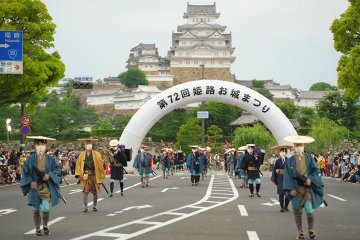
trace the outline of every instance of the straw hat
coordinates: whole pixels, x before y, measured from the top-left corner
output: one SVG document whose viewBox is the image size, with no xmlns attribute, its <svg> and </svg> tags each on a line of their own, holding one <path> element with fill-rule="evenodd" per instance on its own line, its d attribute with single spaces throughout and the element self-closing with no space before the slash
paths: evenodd
<svg viewBox="0 0 360 240">
<path fill-rule="evenodd" d="M 109 144 L 110 147 L 114 147 L 119 145 L 119 141 L 116 139 L 114 139 L 110 141 Z"/>
<path fill-rule="evenodd" d="M 278 145 L 274 147 L 273 146 L 273 150 L 279 151 L 283 148 L 286 148 L 288 150 L 293 148 L 293 146 L 289 145 Z"/>
<path fill-rule="evenodd" d="M 199 146 L 197 145 L 189 145 L 190 148 L 199 148 Z"/>
<path fill-rule="evenodd" d="M 247 147 L 255 147 L 257 145 L 253 144 L 246 144 Z"/>
<path fill-rule="evenodd" d="M 56 139 L 42 136 L 27 136 L 28 139 L 41 140 L 49 140 L 56 141 Z"/>
<path fill-rule="evenodd" d="M 242 146 L 237 149 L 239 151 L 245 151 L 246 150 L 246 146 Z"/>
<path fill-rule="evenodd" d="M 311 143 L 315 141 L 315 139 L 311 137 L 307 136 L 294 135 L 292 136 L 288 136 L 284 138 L 285 141 L 293 143 Z"/>
</svg>

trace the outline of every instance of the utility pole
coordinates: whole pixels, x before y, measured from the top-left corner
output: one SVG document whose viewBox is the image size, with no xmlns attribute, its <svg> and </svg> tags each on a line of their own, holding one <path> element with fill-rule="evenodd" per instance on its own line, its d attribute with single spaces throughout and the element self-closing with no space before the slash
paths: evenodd
<svg viewBox="0 0 360 240">
<path fill-rule="evenodd" d="M 202 129 L 201 134 L 201 144 L 203 148 L 205 145 L 205 120 L 203 117 L 201 120 L 201 125 Z M 205 65 L 203 64 L 200 65 L 200 66 L 202 70 L 202 79 L 204 79 L 204 69 Z M 201 105 L 201 111 L 205 111 L 205 102 L 202 102 Z"/>
</svg>

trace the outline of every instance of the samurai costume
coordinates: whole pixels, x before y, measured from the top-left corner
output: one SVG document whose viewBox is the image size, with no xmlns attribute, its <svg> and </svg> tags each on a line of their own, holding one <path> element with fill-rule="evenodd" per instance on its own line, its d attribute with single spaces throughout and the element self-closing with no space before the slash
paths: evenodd
<svg viewBox="0 0 360 240">
<path fill-rule="evenodd" d="M 114 188 L 115 180 L 119 180 L 120 186 L 121 196 L 124 196 L 123 190 L 124 186 L 123 177 L 124 173 L 124 169 L 127 165 L 127 158 L 125 153 L 123 149 L 119 148 L 116 151 L 112 149 L 109 150 L 113 153 L 113 158 L 110 162 L 111 175 L 110 176 L 110 197 L 112 197 Z"/>
<path fill-rule="evenodd" d="M 279 199 L 281 210 L 279 211 L 283 212 L 285 211 L 288 212 L 289 210 L 288 208 L 289 200 L 285 195 L 283 188 L 284 173 L 285 163 L 287 161 L 287 157 L 283 157 L 285 158 L 281 158 L 277 159 L 273 167 L 272 175 L 271 180 L 273 182 L 277 185 L 277 194 L 279 195 Z"/>
<path fill-rule="evenodd" d="M 134 160 L 133 167 L 137 169 L 139 173 L 141 180 L 142 186 L 144 189 L 145 185 L 147 188 L 149 184 L 149 174 L 152 173 L 151 163 L 150 154 L 141 152 L 139 153 L 138 153 Z"/>
<path fill-rule="evenodd" d="M 78 180 L 77 183 L 80 184 L 83 189 L 83 208 L 84 206 L 83 212 L 88 212 L 88 196 L 90 191 L 93 195 L 93 211 L 97 211 L 97 204 L 98 194 L 100 190 L 99 184 L 100 186 L 105 178 L 105 173 L 101 156 L 99 152 L 94 150 L 89 151 L 85 151 L 80 154 L 77 159 L 76 164 L 75 172 L 75 176 Z"/>
<path fill-rule="evenodd" d="M 41 218 L 43 223 L 43 230 L 45 235 L 48 235 L 50 232 L 48 227 L 48 223 L 50 214 L 50 202 L 52 206 L 56 206 L 62 198 L 59 185 L 61 180 L 61 167 L 52 156 L 47 155 L 39 156 L 35 153 L 32 153 L 24 163 L 22 170 L 22 174 L 20 184 L 21 189 L 24 196 L 27 196 L 27 204 L 33 208 L 33 218 L 36 230 L 35 235 L 42 235 L 40 230 Z M 39 172 L 46 174 L 50 177 L 47 181 L 43 181 L 43 176 L 39 176 Z M 37 191 L 33 189 L 31 187 L 32 182 L 36 182 L 38 187 Z"/>
<path fill-rule="evenodd" d="M 262 162 L 259 158 L 260 156 L 255 155 L 254 152 L 250 154 L 250 153 L 246 151 L 242 162 L 242 166 L 241 169 L 243 169 L 247 175 L 248 177 L 248 181 L 250 193 L 249 197 L 254 197 L 254 188 L 253 184 L 255 180 L 256 186 L 256 193 L 257 197 L 260 197 L 260 187 L 261 185 L 260 174 L 259 170 Z"/>
<path fill-rule="evenodd" d="M 195 186 L 199 184 L 200 176 L 202 172 L 204 167 L 204 163 L 202 158 L 201 157 L 199 152 L 194 152 L 196 153 L 191 153 L 188 155 L 186 164 L 190 171 L 191 176 L 191 180 L 192 186 Z"/>
<path fill-rule="evenodd" d="M 295 154 L 285 162 L 285 171 L 284 175 L 283 188 L 287 196 L 291 200 L 294 211 L 295 222 L 299 232 L 298 239 L 304 239 L 302 227 L 302 209 L 304 208 L 307 214 L 308 228 L 310 239 L 316 239 L 313 228 L 314 222 L 314 210 L 323 203 L 323 184 L 320 176 L 318 167 L 311 155 L 303 153 L 302 155 Z M 296 189 L 297 195 L 292 197 L 289 192 Z M 305 184 L 308 178 L 311 182 L 310 186 Z"/>
</svg>

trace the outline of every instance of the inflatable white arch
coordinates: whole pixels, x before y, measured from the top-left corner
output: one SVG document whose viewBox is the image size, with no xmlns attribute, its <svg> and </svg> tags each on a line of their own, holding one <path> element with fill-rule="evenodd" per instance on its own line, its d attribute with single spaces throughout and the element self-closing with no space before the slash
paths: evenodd
<svg viewBox="0 0 360 240">
<path fill-rule="evenodd" d="M 297 135 L 296 131 L 291 123 L 279 108 L 268 99 L 257 92 L 244 86 L 230 82 L 217 80 L 200 80 L 188 82 L 175 86 L 164 91 L 155 96 L 142 106 L 131 119 L 124 130 L 120 138 L 120 143 L 125 144 L 126 148 L 133 148 L 133 158 L 147 133 L 153 126 L 159 120 L 168 113 L 176 109 L 191 103 L 207 101 L 221 102 L 235 105 L 251 113 L 260 119 L 263 124 L 269 129 L 279 144 L 287 143 L 282 138 L 291 135 Z"/>
</svg>

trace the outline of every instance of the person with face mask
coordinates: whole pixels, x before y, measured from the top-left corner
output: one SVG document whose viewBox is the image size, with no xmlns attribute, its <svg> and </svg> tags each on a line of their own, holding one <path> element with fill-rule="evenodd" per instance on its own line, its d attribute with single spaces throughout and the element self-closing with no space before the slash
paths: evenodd
<svg viewBox="0 0 360 240">
<path fill-rule="evenodd" d="M 106 176 L 104 170 L 102 157 L 98 151 L 93 150 L 93 142 L 98 141 L 97 139 L 91 138 L 78 139 L 84 142 L 85 151 L 81 153 L 78 157 L 76 161 L 75 174 L 75 178 L 77 179 L 77 183 L 81 185 L 83 189 L 83 212 L 88 212 L 88 196 L 90 191 L 93 195 L 93 211 L 97 212 L 97 204 L 98 194 L 100 191 L 99 185 L 102 183 Z"/>
<path fill-rule="evenodd" d="M 115 139 L 114 139 L 109 142 L 109 143 L 111 154 L 112 155 L 110 159 L 110 197 L 113 197 L 113 195 L 115 180 L 119 180 L 120 186 L 121 196 L 124 196 L 123 190 L 124 186 L 123 176 L 124 172 L 124 167 L 128 166 L 127 165 L 127 158 L 125 152 L 125 145 L 119 145 L 119 141 Z"/>
<path fill-rule="evenodd" d="M 277 187 L 277 194 L 279 195 L 280 209 L 281 207 L 280 212 L 284 212 L 284 211 L 288 212 L 289 210 L 288 208 L 289 200 L 285 195 L 285 193 L 283 189 L 283 180 L 285 163 L 287 160 L 287 156 L 288 149 L 292 149 L 292 146 L 288 145 L 278 145 L 273 148 L 273 150 L 279 151 L 279 156 L 280 156 L 276 161 L 273 168 L 271 180 Z"/>
<path fill-rule="evenodd" d="M 29 139 L 34 139 L 34 142 L 36 153 L 31 154 L 24 163 L 22 169 L 22 175 L 20 185 L 24 196 L 27 196 L 27 204 L 32 206 L 33 214 L 33 219 L 35 227 L 35 235 L 40 237 L 44 232 L 44 234 L 49 236 L 50 232 L 48 225 L 50 214 L 50 204 L 54 207 L 59 203 L 62 197 L 60 192 L 61 168 L 60 166 L 52 156 L 46 155 L 47 141 L 56 139 L 40 136 L 28 136 Z M 42 221 L 43 227 L 43 233 L 40 227 Z"/>
<path fill-rule="evenodd" d="M 260 174 L 259 170 L 262 163 L 262 156 L 260 155 L 255 154 L 255 144 L 247 144 L 247 150 L 245 153 L 242 163 L 241 170 L 242 168 L 247 175 L 248 177 L 248 182 L 250 193 L 249 197 L 254 197 L 254 186 L 253 184 L 255 180 L 256 186 L 256 196 L 260 198 L 260 187 L 261 185 Z"/>
<path fill-rule="evenodd" d="M 203 162 L 200 156 L 199 147 L 200 146 L 194 145 L 190 145 L 192 152 L 188 154 L 187 160 L 186 163 L 191 175 L 191 180 L 192 186 L 196 186 L 199 185 L 200 176 L 202 172 L 204 167 Z"/>
<path fill-rule="evenodd" d="M 308 232 L 310 239 L 316 239 L 314 228 L 314 210 L 323 203 L 323 184 L 320 176 L 319 175 L 319 170 L 317 165 L 313 158 L 308 154 L 304 152 L 304 144 L 314 142 L 313 137 L 301 136 L 289 136 L 284 138 L 284 140 L 294 144 L 295 154 L 288 159 L 285 163 L 284 179 L 283 184 L 283 188 L 287 196 L 292 203 L 292 207 L 294 211 L 294 215 L 295 221 L 298 231 L 297 239 L 304 239 L 304 234 L 302 226 L 302 209 L 305 209 L 307 216 L 308 228 Z"/>
<path fill-rule="evenodd" d="M 152 172 L 152 170 L 151 166 L 152 166 L 150 154 L 148 152 L 146 147 L 144 147 L 140 149 L 137 155 L 134 160 L 133 167 L 136 168 L 140 176 L 140 177 L 142 188 L 150 186 L 149 185 L 149 174 L 153 173 Z"/>
</svg>

